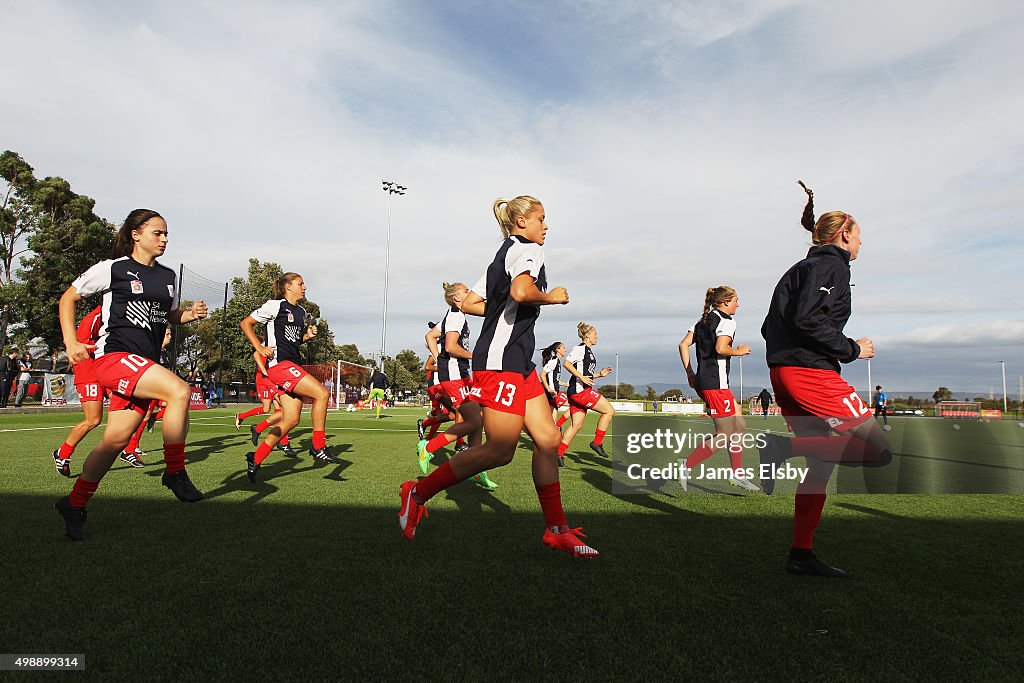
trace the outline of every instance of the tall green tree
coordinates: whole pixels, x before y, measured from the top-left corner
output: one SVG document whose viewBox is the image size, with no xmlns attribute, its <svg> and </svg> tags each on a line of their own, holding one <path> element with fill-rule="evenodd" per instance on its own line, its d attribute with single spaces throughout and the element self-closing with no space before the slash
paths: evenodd
<svg viewBox="0 0 1024 683">
<path fill-rule="evenodd" d="M 936 403 L 942 401 L 949 401 L 953 400 L 953 396 L 951 391 L 947 387 L 941 386 L 932 394 L 933 399 Z"/>
<path fill-rule="evenodd" d="M 418 391 L 424 388 L 426 384 L 425 375 L 422 369 L 425 362 L 412 349 L 405 349 L 398 353 L 395 358 L 396 362 L 402 365 L 417 382 L 413 391 Z"/>
<path fill-rule="evenodd" d="M 21 246 L 22 239 L 34 228 L 32 207 L 27 198 L 31 193 L 36 181 L 32 167 L 17 153 L 6 149 L 0 156 L 0 198 L 0 275 L 0 350 L 7 345 L 9 328 L 12 323 L 20 322 L 24 319 L 17 307 L 24 289 L 14 281 L 16 260 L 27 249 Z"/>
<path fill-rule="evenodd" d="M 22 259 L 22 266 L 17 273 L 24 286 L 21 307 L 26 319 L 26 329 L 31 337 L 40 339 L 51 355 L 64 346 L 57 310 L 57 302 L 72 280 L 99 261 L 110 258 L 115 234 L 114 225 L 94 214 L 95 200 L 73 192 L 69 182 L 59 177 L 49 177 L 35 183 L 29 198 L 35 217 L 35 229 L 26 240 L 31 253 Z M 79 312 L 80 316 L 99 303 L 99 296 L 82 301 Z"/>
</svg>

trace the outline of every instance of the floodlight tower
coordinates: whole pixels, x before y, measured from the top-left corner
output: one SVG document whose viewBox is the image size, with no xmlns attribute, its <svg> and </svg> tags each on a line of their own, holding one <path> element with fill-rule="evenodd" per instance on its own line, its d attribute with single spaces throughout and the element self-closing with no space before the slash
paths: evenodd
<svg viewBox="0 0 1024 683">
<path fill-rule="evenodd" d="M 389 278 L 390 246 L 391 218 L 391 195 L 404 195 L 407 189 L 407 187 L 388 180 L 382 180 L 382 189 L 387 195 L 387 222 L 384 289 L 382 323 L 381 362 L 383 371 L 383 361 L 386 351 L 386 335 L 387 313 Z"/>
</svg>

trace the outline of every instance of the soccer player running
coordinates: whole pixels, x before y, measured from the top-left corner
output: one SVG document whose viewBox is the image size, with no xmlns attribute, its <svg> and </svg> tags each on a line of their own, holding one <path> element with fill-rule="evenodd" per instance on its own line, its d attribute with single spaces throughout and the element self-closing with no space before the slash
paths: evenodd
<svg viewBox="0 0 1024 683">
<path fill-rule="evenodd" d="M 436 326 L 434 322 L 428 322 L 429 331 L 425 339 L 427 339 L 428 356 L 424 366 L 426 374 L 427 392 L 431 407 L 428 417 L 417 421 L 417 429 L 418 441 L 433 439 L 437 434 L 440 424 L 455 420 L 455 412 L 448 402 L 447 396 L 441 387 L 438 379 L 436 358 L 435 354 L 439 352 L 436 348 L 436 341 L 433 350 L 431 348 L 430 339 Z"/>
<path fill-rule="evenodd" d="M 732 473 L 727 480 L 729 484 L 750 491 L 759 491 L 758 487 L 740 474 L 743 453 L 742 438 L 746 430 L 745 420 L 728 383 L 731 357 L 751 354 L 751 347 L 745 343 L 733 348 L 732 344 L 736 331 L 734 316 L 739 306 L 738 293 L 731 287 L 723 285 L 707 289 L 702 317 L 689 329 L 679 345 L 679 353 L 690 386 L 696 390 L 704 402 L 715 427 L 711 446 L 704 442 L 690 454 L 680 468 L 679 483 L 685 492 L 687 488 L 687 480 L 693 468 L 710 457 L 716 449 L 724 445 L 728 451 Z M 690 346 L 696 346 L 697 370 L 691 368 Z"/>
<path fill-rule="evenodd" d="M 316 460 L 331 463 L 340 462 L 327 450 L 325 427 L 329 396 L 327 389 L 301 367 L 300 345 L 316 336 L 318 331 L 316 325 L 307 325 L 307 312 L 298 304 L 305 299 L 306 289 L 302 275 L 288 271 L 274 282 L 274 297 L 241 321 L 240 326 L 257 353 L 266 359 L 267 376 L 280 390 L 278 397 L 282 415 L 277 424 L 267 430 L 265 439 L 255 451 L 246 454 L 247 474 L 250 481 L 254 483 L 261 464 L 286 434 L 299 423 L 304 397 L 312 401 L 311 416 L 313 427 L 312 443 L 308 453 Z M 261 342 L 255 331 L 256 324 L 266 325 L 266 346 Z"/>
<path fill-rule="evenodd" d="M 891 444 L 855 391 L 840 375 L 840 364 L 874 357 L 874 346 L 870 338 L 852 339 L 842 333 L 851 313 L 850 262 L 858 257 L 861 245 L 861 228 L 850 214 L 840 211 L 827 212 L 814 220 L 813 192 L 800 182 L 809 197 L 800 222 L 812 235 L 812 245 L 806 257 L 790 268 L 777 284 L 762 329 L 775 399 L 795 435 L 795 439 L 765 433 L 766 444 L 761 450 L 762 489 L 769 494 L 775 489 L 774 469 L 791 456 L 804 456 L 810 471 L 798 487 L 795 499 L 793 542 L 785 568 L 791 574 L 843 577 L 846 573 L 819 560 L 813 552 L 813 540 L 826 498 L 825 489 L 836 463 L 852 466 L 881 466 L 891 461 Z M 843 436 L 828 437 L 832 429 Z M 772 469 L 769 477 L 765 476 L 766 465 Z"/>
<path fill-rule="evenodd" d="M 772 399 L 771 393 L 766 388 L 762 388 L 761 392 L 758 395 L 758 399 L 762 409 L 764 420 L 767 420 L 769 413 L 769 409 Z"/>
<path fill-rule="evenodd" d="M 405 537 L 411 540 L 426 510 L 425 505 L 435 494 L 478 473 L 509 463 L 515 453 L 521 431 L 525 430 L 534 443 L 532 472 L 546 526 L 542 540 L 546 546 L 577 556 L 594 557 L 599 554 L 581 539 L 582 529 L 570 529 L 562 507 L 556 455 L 559 433 L 551 419 L 549 406 L 531 360 L 535 346 L 534 326 L 542 305 L 569 303 L 568 293 L 563 286 L 548 291 L 543 247 L 548 229 L 543 204 L 531 196 L 521 196 L 511 200 L 499 199 L 492 206 L 504 239 L 485 275 L 462 303 L 462 312 L 485 317 L 473 355 L 473 388 L 469 399 L 480 404 L 487 442 L 458 452 L 424 479 L 401 484 L 399 523 Z"/>
<path fill-rule="evenodd" d="M 168 240 L 167 224 L 157 211 L 138 208 L 130 212 L 116 236 L 112 259 L 99 262 L 80 275 L 63 294 L 59 303 L 60 321 L 68 357 L 73 364 L 85 362 L 93 352 L 97 384 L 112 393 L 107 424 L 101 441 L 88 455 L 69 495 L 55 503 L 65 523 L 66 534 L 74 541 L 85 541 L 86 506 L 102 479 L 141 422 L 152 399 L 167 403 L 163 424 L 164 458 L 166 468 L 161 480 L 182 502 L 195 502 L 204 498 L 185 471 L 185 444 L 189 423 L 189 386 L 158 362 L 166 324 L 185 324 L 207 316 L 206 303 L 197 300 L 189 310 L 180 310 L 177 274 L 156 261 L 164 254 Z M 80 299 L 93 294 L 103 294 L 102 324 L 96 344 L 84 344 L 76 338 L 75 307 Z"/>
<path fill-rule="evenodd" d="M 468 346 L 470 335 L 468 323 L 460 307 L 470 291 L 463 283 L 446 283 L 442 284 L 445 302 L 449 305 L 440 323 L 427 334 L 426 341 L 431 354 L 437 357 L 437 377 L 447 403 L 456 413 L 456 423 L 441 434 L 429 440 L 422 440 L 417 444 L 418 462 L 422 474 L 427 474 L 429 462 L 435 452 L 455 441 L 459 450 L 465 448 L 464 439 L 468 437 L 471 445 L 479 445 L 482 437 L 482 425 L 479 403 L 465 401 L 474 387 L 470 373 L 470 362 L 473 355 Z M 472 481 L 489 490 L 495 490 L 497 486 L 484 471 L 473 476 Z M 438 341 L 442 341 L 442 346 L 438 348 Z"/>
<path fill-rule="evenodd" d="M 563 365 L 571 375 L 567 389 L 571 422 L 562 437 L 557 453 L 560 465 L 564 466 L 564 455 L 576 435 L 584 423 L 587 409 L 600 413 L 594 439 L 588 446 L 602 457 L 609 457 L 603 447 L 603 439 L 614 415 L 615 411 L 607 399 L 593 388 L 594 380 L 608 376 L 612 371 L 612 367 L 606 367 L 595 374 L 597 363 L 591 348 L 598 341 L 597 328 L 584 322 L 578 322 L 578 332 L 581 342 L 566 356 Z"/>
<path fill-rule="evenodd" d="M 87 358 L 73 366 L 74 382 L 84 414 L 83 420 L 73 427 L 65 440 L 57 450 L 53 451 L 52 455 L 57 472 L 65 477 L 70 477 L 71 455 L 84 437 L 102 422 L 103 403 L 105 392 L 97 381 L 93 364 L 93 358 L 91 353 Z M 102 315 L 102 306 L 97 306 L 81 320 L 76 329 L 76 339 L 87 346 L 94 347 L 99 338 L 103 322 Z"/>
<path fill-rule="evenodd" d="M 568 396 L 561 390 L 562 386 L 567 386 L 567 382 L 560 382 L 559 377 L 561 366 L 560 362 L 565 355 L 566 351 L 565 344 L 559 341 L 553 343 L 542 351 L 542 366 L 540 376 L 552 410 L 552 418 L 559 430 L 569 418 L 568 412 L 559 417 L 558 410 L 568 404 Z M 564 466 L 564 456 L 559 456 L 559 466 Z"/>
<path fill-rule="evenodd" d="M 367 383 L 367 388 L 369 392 L 367 400 L 371 401 L 375 410 L 375 419 L 381 419 L 381 408 L 386 399 L 386 391 L 388 380 L 386 374 L 371 361 L 372 372 L 370 378 Z"/>
<path fill-rule="evenodd" d="M 235 419 L 236 430 L 240 430 L 242 422 L 249 417 L 271 413 L 270 416 L 256 425 L 250 425 L 250 437 L 254 447 L 258 446 L 262 432 L 280 422 L 282 414 L 278 397 L 280 392 L 276 384 L 271 381 L 267 375 L 266 358 L 258 352 L 254 352 L 252 356 L 256 366 L 254 378 L 257 395 L 261 404 L 243 413 L 236 414 Z M 289 457 L 298 457 L 298 453 L 290 446 L 289 435 L 285 432 L 275 447 Z"/>
<path fill-rule="evenodd" d="M 143 419 L 130 439 L 128 444 L 119 455 L 119 459 L 136 468 L 144 468 L 147 464 L 141 459 L 146 455 L 141 446 L 141 439 L 144 428 L 152 432 L 153 426 L 158 419 L 162 419 L 164 409 L 162 401 L 155 400 L 150 402 Z M 169 367 L 168 356 L 166 349 L 171 340 L 171 331 L 169 325 L 165 331 L 160 353 L 159 364 L 165 368 Z"/>
</svg>

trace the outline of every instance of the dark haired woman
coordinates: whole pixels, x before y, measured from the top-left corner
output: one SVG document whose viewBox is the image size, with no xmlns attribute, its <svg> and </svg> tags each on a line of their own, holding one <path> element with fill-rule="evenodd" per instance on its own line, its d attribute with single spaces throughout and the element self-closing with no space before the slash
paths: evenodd
<svg viewBox="0 0 1024 683">
<path fill-rule="evenodd" d="M 524 428 L 533 441 L 532 475 L 545 520 L 544 545 L 580 557 L 596 557 L 599 553 L 580 539 L 583 531 L 569 527 L 563 510 L 556 457 L 559 433 L 551 419 L 549 406 L 531 360 L 535 347 L 534 327 L 542 305 L 569 303 L 566 289 L 558 286 L 548 292 L 543 247 L 547 231 L 543 204 L 533 197 L 521 196 L 511 200 L 499 199 L 492 206 L 504 240 L 484 275 L 461 304 L 463 313 L 485 316 L 473 354 L 473 389 L 468 399 L 480 405 L 487 442 L 459 452 L 421 481 L 407 481 L 400 486 L 399 526 L 410 541 L 426 509 L 424 504 L 439 492 L 479 473 L 511 462 Z"/>
<path fill-rule="evenodd" d="M 207 309 L 204 301 L 196 301 L 189 310 L 180 310 L 176 272 L 156 262 L 166 249 L 168 238 L 167 224 L 157 211 L 137 208 L 129 214 L 116 237 L 112 260 L 101 261 L 76 279 L 59 301 L 60 321 L 69 360 L 74 364 L 86 361 L 93 352 L 95 376 L 100 386 L 111 392 L 108 421 L 101 441 L 84 461 L 81 476 L 75 481 L 70 495 L 55 504 L 65 522 L 67 536 L 78 541 L 87 540 L 84 528 L 86 504 L 97 489 L 98 484 L 141 423 L 152 400 L 166 401 L 163 429 L 165 471 L 161 481 L 183 502 L 201 501 L 203 494 L 193 485 L 185 469 L 185 442 L 188 431 L 189 386 L 159 363 L 161 344 L 167 323 L 182 324 L 206 317 Z M 75 306 L 84 296 L 103 294 L 102 325 L 96 345 L 82 343 L 76 337 Z"/>
<path fill-rule="evenodd" d="M 267 436 L 255 451 L 246 455 L 248 477 L 253 483 L 262 462 L 285 435 L 299 422 L 303 397 L 312 400 L 311 416 L 313 427 L 312 444 L 308 452 L 314 459 L 331 463 L 340 462 L 327 451 L 325 427 L 329 393 L 323 385 L 301 367 L 300 344 L 316 336 L 318 331 L 316 326 L 306 324 L 307 313 L 299 304 L 305 297 L 306 288 L 302 276 L 288 271 L 276 280 L 274 286 L 274 297 L 241 321 L 240 326 L 257 353 L 267 359 L 267 376 L 280 390 L 278 400 L 281 407 L 281 420 L 266 431 Z M 261 342 L 254 329 L 257 324 L 266 324 L 266 345 Z"/>
<path fill-rule="evenodd" d="M 679 353 L 690 386 L 696 390 L 706 405 L 707 412 L 716 427 L 709 446 L 705 441 L 681 464 L 679 481 L 684 491 L 687 487 L 687 479 L 692 468 L 710 457 L 715 450 L 724 446 L 729 452 L 731 474 L 727 479 L 728 483 L 748 491 L 758 491 L 758 487 L 742 475 L 742 438 L 746 430 L 745 420 L 728 383 L 731 357 L 751 354 L 751 348 L 747 344 L 731 347 L 737 329 L 734 317 L 739 305 L 737 292 L 731 287 L 724 285 L 707 290 L 702 316 L 689 330 L 679 345 Z M 697 371 L 691 368 L 690 345 L 696 345 Z"/>
<path fill-rule="evenodd" d="M 813 192 L 800 182 L 808 197 L 801 223 L 812 235 L 812 245 L 806 257 L 790 268 L 776 285 L 761 332 L 766 341 L 766 354 L 776 401 L 796 436 L 792 439 L 769 434 L 761 451 L 762 489 L 769 494 L 774 490 L 776 467 L 789 457 L 804 456 L 810 471 L 798 487 L 795 502 L 793 542 L 785 570 L 794 574 L 843 577 L 846 573 L 817 559 L 812 550 L 814 533 L 819 523 L 826 497 L 825 488 L 836 464 L 870 466 L 881 466 L 892 460 L 890 443 L 855 390 L 840 376 L 840 364 L 874 357 L 874 344 L 869 338 L 853 339 L 842 334 L 851 313 L 850 263 L 858 257 L 862 241 L 860 226 L 849 213 L 834 210 L 814 219 Z M 829 437 L 830 430 L 839 433 L 840 437 Z"/>
<path fill-rule="evenodd" d="M 567 382 L 560 382 L 559 375 L 561 367 L 560 362 L 566 352 L 565 344 L 559 341 L 553 343 L 542 351 L 542 364 L 540 377 L 552 409 L 552 418 L 559 430 L 569 418 L 568 411 L 559 418 L 558 413 L 559 409 L 567 405 L 568 401 L 567 395 L 562 390 L 562 386 L 567 386 Z M 564 465 L 564 458 L 560 457 L 559 462 L 560 466 Z"/>
</svg>

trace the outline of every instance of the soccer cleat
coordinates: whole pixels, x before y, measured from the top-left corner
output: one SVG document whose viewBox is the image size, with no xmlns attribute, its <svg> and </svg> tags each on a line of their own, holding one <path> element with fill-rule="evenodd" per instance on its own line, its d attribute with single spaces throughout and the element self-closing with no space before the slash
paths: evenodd
<svg viewBox="0 0 1024 683">
<path fill-rule="evenodd" d="M 565 457 L 563 456 L 558 456 L 558 467 L 562 468 L 566 467 Z"/>
<path fill-rule="evenodd" d="M 588 445 L 593 451 L 602 457 L 608 458 L 609 457 L 602 445 L 597 444 L 593 441 Z"/>
<path fill-rule="evenodd" d="M 428 441 L 422 439 L 417 443 L 418 463 L 422 474 L 426 475 L 428 472 L 428 466 L 432 456 L 426 449 Z"/>
<path fill-rule="evenodd" d="M 183 502 L 196 502 L 204 498 L 203 493 L 198 490 L 191 481 L 186 471 L 183 469 L 173 474 L 165 471 L 162 477 L 162 484 L 170 489 L 179 500 Z"/>
<path fill-rule="evenodd" d="M 260 432 L 256 430 L 255 425 L 250 425 L 250 429 L 251 441 L 254 447 L 258 446 L 260 439 Z"/>
<path fill-rule="evenodd" d="M 492 491 L 497 489 L 498 485 L 489 478 L 486 471 L 476 475 L 471 478 L 473 482 L 485 489 Z"/>
<path fill-rule="evenodd" d="M 779 463 L 784 461 L 792 452 L 792 446 L 788 438 L 777 435 L 764 433 L 765 447 L 758 447 L 760 464 L 761 480 L 761 487 L 766 495 L 771 495 L 775 487 L 774 473 Z M 765 465 L 769 466 L 768 476 L 765 476 Z"/>
<path fill-rule="evenodd" d="M 424 420 L 420 418 L 417 422 L 417 431 L 419 440 L 423 440 L 425 435 Z"/>
<path fill-rule="evenodd" d="M 309 454 L 313 459 L 329 463 L 336 464 L 340 463 L 339 460 L 329 453 L 326 446 L 318 450 L 311 445 L 309 449 Z"/>
<path fill-rule="evenodd" d="M 235 428 L 240 431 L 241 423 L 242 421 L 240 417 L 240 414 L 236 414 L 234 420 Z"/>
<path fill-rule="evenodd" d="M 730 485 L 738 487 L 747 491 L 759 491 L 760 488 L 744 477 L 738 476 L 732 476 L 727 479 L 727 481 Z"/>
<path fill-rule="evenodd" d="M 398 515 L 400 527 L 406 539 L 412 540 L 415 535 L 416 529 L 422 517 L 428 516 L 427 508 L 417 503 L 412 494 L 417 482 L 409 480 L 403 483 L 400 488 L 401 507 Z"/>
<path fill-rule="evenodd" d="M 542 540 L 543 543 L 553 550 L 561 550 L 575 557 L 596 557 L 600 554 L 578 537 L 586 537 L 581 528 L 569 529 L 563 533 L 557 533 L 546 527 Z"/>
<path fill-rule="evenodd" d="M 280 451 L 289 457 L 299 457 L 299 453 L 292 448 L 290 444 L 285 444 L 277 443 L 276 449 Z"/>
<path fill-rule="evenodd" d="M 813 553 L 809 553 L 809 557 L 805 559 L 798 559 L 791 556 L 788 558 L 785 567 L 785 571 L 791 574 L 799 575 L 818 576 L 834 578 L 844 578 L 848 576 L 846 572 L 838 568 L 828 565 L 817 558 Z"/>
<path fill-rule="evenodd" d="M 688 478 L 689 474 L 687 470 L 685 457 L 679 460 L 679 474 L 678 481 L 683 492 L 688 491 Z"/>
<path fill-rule="evenodd" d="M 55 464 L 56 470 L 62 476 L 70 478 L 70 458 L 60 458 L 58 450 L 53 450 L 52 456 Z"/>
<path fill-rule="evenodd" d="M 146 466 L 145 464 L 138 455 L 138 451 L 130 453 L 126 451 L 122 451 L 119 458 L 126 463 L 135 468 L 142 468 Z"/>
<path fill-rule="evenodd" d="M 255 452 L 250 452 L 246 454 L 247 468 L 247 477 L 251 483 L 255 483 L 256 479 L 256 475 L 261 466 L 255 462 Z"/>
<path fill-rule="evenodd" d="M 87 512 L 85 508 L 73 508 L 67 495 L 56 502 L 55 507 L 65 522 L 65 530 L 66 534 L 72 541 L 83 542 L 87 540 L 87 536 L 84 529 Z"/>
</svg>

